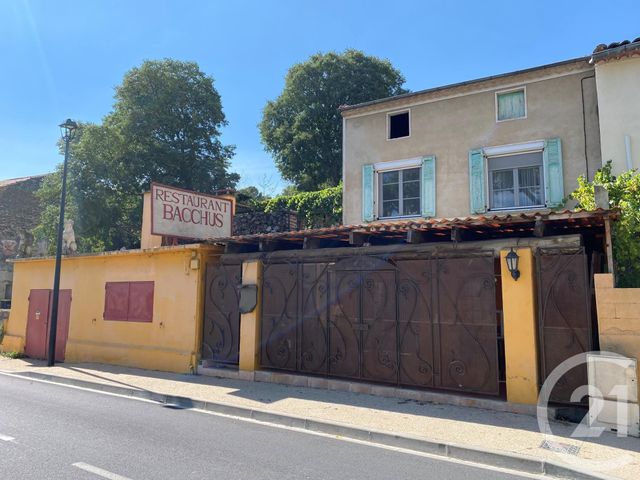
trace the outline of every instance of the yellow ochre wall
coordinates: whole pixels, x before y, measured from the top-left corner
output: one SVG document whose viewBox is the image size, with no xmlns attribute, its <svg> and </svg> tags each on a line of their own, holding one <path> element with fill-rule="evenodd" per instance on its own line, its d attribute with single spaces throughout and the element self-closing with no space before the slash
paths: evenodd
<svg viewBox="0 0 640 480">
<path fill-rule="evenodd" d="M 515 403 L 536 404 L 538 396 L 538 365 L 537 342 L 537 329 L 534 262 L 533 251 L 529 248 L 514 248 L 519 257 L 520 277 L 515 281 L 507 269 L 505 257 L 510 250 L 501 250 L 500 257 L 503 306 L 507 401 Z"/>
<path fill-rule="evenodd" d="M 258 285 L 258 291 L 256 307 L 251 313 L 241 314 L 240 330 L 239 369 L 243 371 L 254 371 L 259 369 L 260 359 L 260 344 L 262 297 L 262 274 L 263 266 L 260 260 L 243 261 L 242 268 L 242 281 L 243 285 Z"/>
<path fill-rule="evenodd" d="M 217 252 L 216 247 L 197 245 L 182 246 L 120 252 L 64 258 L 62 264 L 61 289 L 72 289 L 72 298 L 69 334 L 65 355 L 65 362 L 93 362 L 185 373 L 194 371 L 198 360 L 200 331 L 202 323 L 203 282 L 206 261 L 211 261 L 211 254 Z M 21 260 L 15 263 L 12 305 L 5 336 L 0 348 L 5 351 L 24 351 L 29 291 L 33 289 L 51 289 L 53 282 L 54 258 Z M 154 281 L 153 322 L 103 321 L 105 284 L 112 281 Z"/>
</svg>

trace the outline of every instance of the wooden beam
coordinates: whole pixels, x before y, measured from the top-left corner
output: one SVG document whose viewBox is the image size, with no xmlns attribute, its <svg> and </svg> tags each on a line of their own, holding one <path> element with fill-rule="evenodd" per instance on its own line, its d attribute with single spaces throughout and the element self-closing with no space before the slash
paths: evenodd
<svg viewBox="0 0 640 480">
<path fill-rule="evenodd" d="M 248 253 L 258 252 L 258 245 L 250 243 L 229 242 L 225 245 L 225 249 L 224 254 Z"/>
<path fill-rule="evenodd" d="M 406 242 L 410 244 L 414 244 L 425 243 L 428 239 L 428 232 L 423 230 L 408 229 L 407 234 Z"/>
<path fill-rule="evenodd" d="M 458 227 L 453 227 L 451 230 L 451 241 L 455 243 L 461 242 L 463 239 L 463 231 Z"/>
<path fill-rule="evenodd" d="M 290 241 L 275 239 L 264 239 L 259 241 L 259 252 L 271 252 L 279 250 L 290 250 L 299 249 L 302 247 L 302 243 L 290 242 Z"/>
<path fill-rule="evenodd" d="M 303 243 L 303 249 L 308 250 L 308 249 L 329 248 L 338 248 L 344 246 L 344 243 L 337 239 L 331 238 L 305 237 Z"/>
<path fill-rule="evenodd" d="M 535 237 L 541 238 L 545 235 L 547 228 L 546 222 L 545 221 L 541 219 L 537 219 L 535 222 L 533 232 Z"/>
<path fill-rule="evenodd" d="M 608 272 L 615 275 L 614 268 L 613 258 L 612 243 L 611 230 L 610 219 L 607 217 L 604 218 L 605 234 L 604 240 L 605 242 L 605 249 L 607 260 L 607 266 Z"/>
<path fill-rule="evenodd" d="M 362 246 L 369 242 L 369 233 L 365 232 L 361 232 L 351 231 L 349 234 L 349 244 L 355 246 Z"/>
</svg>

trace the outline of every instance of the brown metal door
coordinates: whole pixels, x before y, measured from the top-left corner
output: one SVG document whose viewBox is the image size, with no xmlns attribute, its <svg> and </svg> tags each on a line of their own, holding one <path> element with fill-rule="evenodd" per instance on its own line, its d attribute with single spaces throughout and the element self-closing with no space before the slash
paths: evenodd
<svg viewBox="0 0 640 480">
<path fill-rule="evenodd" d="M 295 370 L 297 365 L 297 353 L 296 336 L 298 312 L 298 265 L 293 263 L 266 264 L 263 273 L 263 296 L 261 342 L 261 363 L 263 367 L 290 370 Z"/>
<path fill-rule="evenodd" d="M 49 338 L 49 323 L 51 315 L 52 290 L 46 289 L 34 289 L 30 291 L 25 348 L 25 354 L 31 358 L 42 359 L 46 358 Z M 56 333 L 55 358 L 58 362 L 64 360 L 70 320 L 71 290 L 64 289 L 59 291 L 58 315 Z"/>
<path fill-rule="evenodd" d="M 205 288 L 205 298 L 202 349 L 202 359 L 213 363 L 232 364 L 238 364 L 239 355 L 240 329 L 239 297 L 238 290 L 241 283 L 241 264 L 225 264 L 221 262 L 216 264 L 207 266 Z"/>
<path fill-rule="evenodd" d="M 305 263 L 300 266 L 301 280 L 301 297 L 300 301 L 301 313 L 298 336 L 299 351 L 299 370 L 303 372 L 318 373 L 327 373 L 328 369 L 327 355 L 329 342 L 328 335 L 328 264 L 324 263 Z"/>
<path fill-rule="evenodd" d="M 47 334 L 49 318 L 51 290 L 45 289 L 34 289 L 30 291 L 25 345 L 25 354 L 29 357 L 38 359 L 42 359 L 46 358 L 47 342 Z"/>
<path fill-rule="evenodd" d="M 398 274 L 397 298 L 398 310 L 398 334 L 400 357 L 399 383 L 404 385 L 430 387 L 434 387 L 434 349 L 433 320 L 434 314 L 432 297 L 435 262 L 431 260 L 406 260 L 397 262 Z"/>
<path fill-rule="evenodd" d="M 361 294 L 360 290 L 362 279 L 359 271 L 345 271 L 331 269 L 330 275 L 331 301 L 329 319 L 329 371 L 331 375 L 354 378 L 360 378 L 360 306 Z"/>
<path fill-rule="evenodd" d="M 554 369 L 564 361 L 574 355 L 592 350 L 590 294 L 586 255 L 582 249 L 570 251 L 561 249 L 539 249 L 536 254 L 536 259 L 538 286 L 538 310 L 540 357 L 540 384 L 544 381 Z M 550 399 L 557 402 L 570 403 L 571 394 L 576 388 L 587 384 L 587 370 L 585 364 L 571 370 L 562 376 L 552 391 Z"/>
<path fill-rule="evenodd" d="M 379 272 L 364 272 L 361 291 L 361 319 L 362 365 L 361 376 L 365 379 L 396 384 L 398 371 L 396 317 L 397 319 L 396 302 L 395 271 L 381 271 Z"/>
<path fill-rule="evenodd" d="M 497 395 L 499 391 L 495 283 L 493 254 L 457 258 L 438 258 L 437 263 L 438 282 L 437 287 L 438 316 L 435 325 L 435 335 L 439 339 L 436 355 L 436 369 L 441 374 L 436 377 L 435 386 L 449 389 Z"/>
</svg>

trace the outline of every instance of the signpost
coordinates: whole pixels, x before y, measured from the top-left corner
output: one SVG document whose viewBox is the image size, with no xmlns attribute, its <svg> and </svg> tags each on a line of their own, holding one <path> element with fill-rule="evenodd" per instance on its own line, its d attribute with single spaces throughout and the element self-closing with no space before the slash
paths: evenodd
<svg viewBox="0 0 640 480">
<path fill-rule="evenodd" d="M 151 234 L 169 237 L 192 239 L 209 239 L 227 237 L 232 236 L 232 226 L 234 205 L 232 199 L 215 196 L 163 185 L 152 182 L 151 189 Z"/>
</svg>

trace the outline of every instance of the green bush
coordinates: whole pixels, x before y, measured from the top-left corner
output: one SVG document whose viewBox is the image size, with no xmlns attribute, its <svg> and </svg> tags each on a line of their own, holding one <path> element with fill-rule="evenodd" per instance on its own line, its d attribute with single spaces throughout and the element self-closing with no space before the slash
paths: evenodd
<svg viewBox="0 0 640 480">
<path fill-rule="evenodd" d="M 317 191 L 306 192 L 302 192 L 291 195 L 281 195 L 267 201 L 264 212 L 271 213 L 282 210 L 292 210 L 297 212 L 299 219 L 303 222 L 303 227 L 308 229 L 328 227 L 341 224 L 342 218 L 342 184 L 336 186 Z"/>
<path fill-rule="evenodd" d="M 570 195 L 580 203 L 577 207 L 592 210 L 596 208 L 594 189 L 596 185 L 604 187 L 608 191 L 610 208 L 617 208 L 621 211 L 618 220 L 612 223 L 612 244 L 617 286 L 622 287 L 640 287 L 640 173 L 636 170 L 629 170 L 616 177 L 612 173 L 611 160 L 605 166 L 597 171 L 593 181 L 589 182 L 582 176 L 578 178 L 578 188 Z"/>
</svg>

